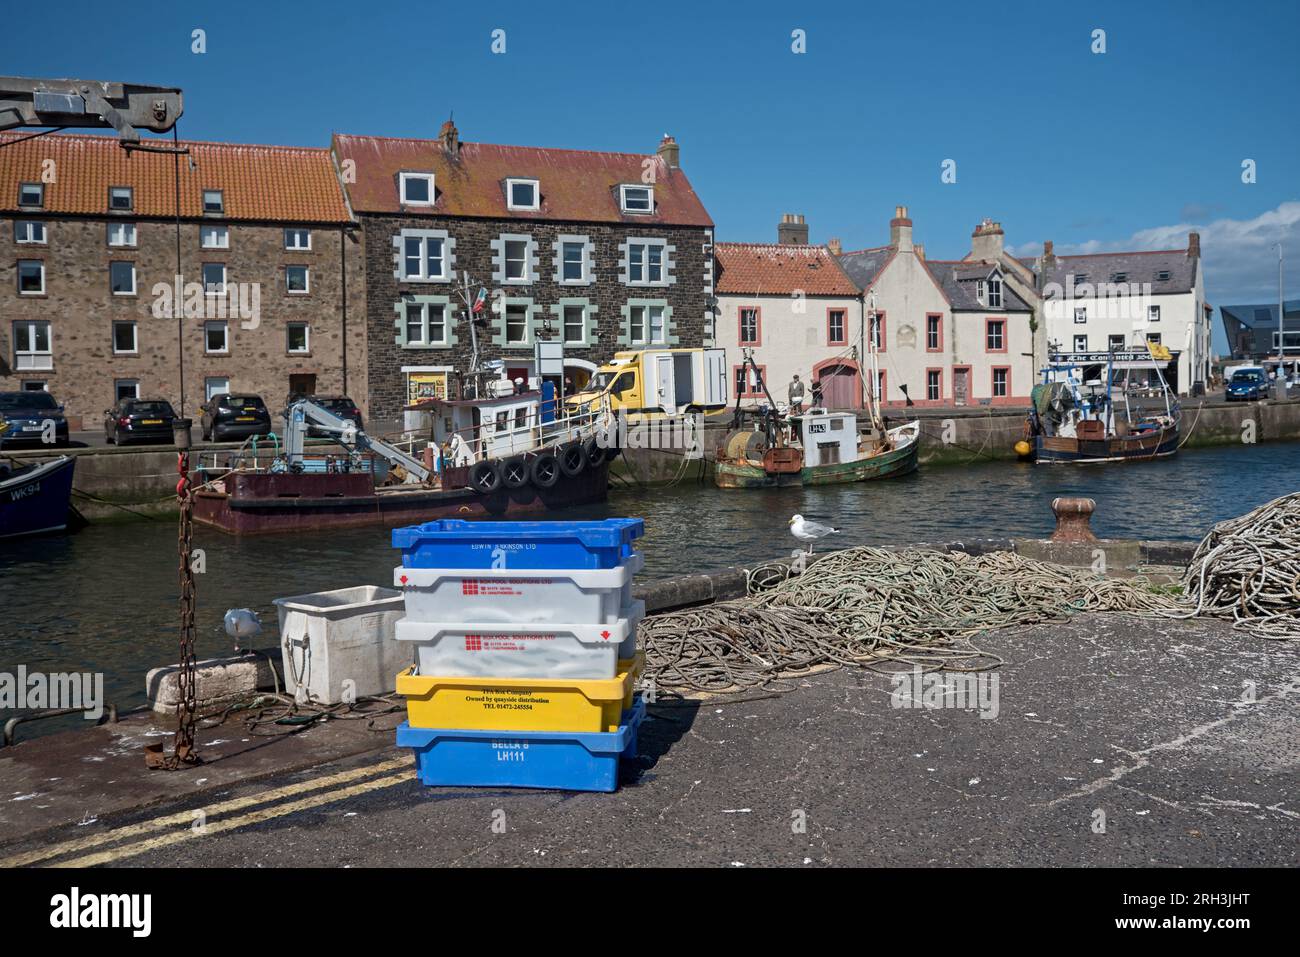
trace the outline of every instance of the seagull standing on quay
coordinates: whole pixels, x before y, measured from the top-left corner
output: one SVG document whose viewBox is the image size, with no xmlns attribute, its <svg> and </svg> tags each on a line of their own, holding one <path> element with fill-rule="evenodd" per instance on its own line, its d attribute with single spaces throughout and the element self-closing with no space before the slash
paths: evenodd
<svg viewBox="0 0 1300 957">
<path fill-rule="evenodd" d="M 791 534 L 801 542 L 811 542 L 839 532 L 839 529 L 806 520 L 801 515 L 796 514 L 789 521 Z M 808 554 L 812 553 L 812 548 L 809 544 Z"/>
</svg>

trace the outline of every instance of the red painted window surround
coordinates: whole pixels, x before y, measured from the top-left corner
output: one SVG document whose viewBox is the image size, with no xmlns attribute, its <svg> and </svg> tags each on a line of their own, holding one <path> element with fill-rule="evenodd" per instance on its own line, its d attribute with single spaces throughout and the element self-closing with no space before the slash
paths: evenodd
<svg viewBox="0 0 1300 957">
<path fill-rule="evenodd" d="M 943 318 L 942 314 L 935 314 L 931 313 L 926 315 L 926 327 L 925 331 L 926 339 L 926 351 L 932 353 L 943 352 Z M 937 345 L 931 348 L 929 334 L 932 320 L 937 320 L 936 324 L 937 328 Z"/>
<path fill-rule="evenodd" d="M 763 391 L 753 379 L 755 379 L 751 370 L 745 377 L 742 390 L 737 393 L 741 397 L 760 397 L 764 395 Z M 739 389 L 741 383 L 739 372 L 745 365 L 733 365 L 733 386 Z M 756 364 L 763 382 L 767 382 L 766 365 Z"/>
<path fill-rule="evenodd" d="M 831 346 L 840 346 L 847 345 L 848 329 L 848 309 L 827 307 L 827 319 L 826 323 L 827 333 L 827 344 Z M 831 319 L 833 313 L 839 313 L 841 317 L 840 327 L 841 334 L 838 339 L 833 335 Z"/>
<path fill-rule="evenodd" d="M 1012 377 L 1011 367 L 1007 366 L 994 366 L 990 371 L 990 395 L 994 400 L 999 399 L 1009 399 L 1012 395 L 1011 381 Z M 998 372 L 1005 372 L 1005 389 L 1004 394 L 999 396 L 996 391 L 995 385 Z"/>
<path fill-rule="evenodd" d="M 762 330 L 761 307 L 755 306 L 740 306 L 737 312 L 737 329 L 738 335 L 737 340 L 740 346 L 762 346 Z M 743 316 L 746 311 L 752 311 L 754 315 L 754 325 L 755 337 L 751 340 L 745 340 L 743 328 Z"/>
<path fill-rule="evenodd" d="M 940 367 L 928 367 L 926 370 L 926 376 L 923 384 L 924 392 L 924 399 L 928 401 L 942 401 L 944 397 L 942 393 L 942 375 L 943 369 Z M 930 391 L 929 387 L 932 373 L 937 374 L 937 379 L 939 391 L 939 395 L 932 399 L 930 395 Z"/>
<path fill-rule="evenodd" d="M 1004 353 L 1008 352 L 1008 348 L 1009 330 L 1007 321 L 1003 319 L 986 318 L 985 343 L 985 352 L 992 353 Z M 1001 329 L 1001 340 L 1002 344 L 1001 348 L 990 348 L 988 344 L 989 340 L 989 334 L 994 324 L 999 324 Z"/>
<path fill-rule="evenodd" d="M 973 368 L 969 365 L 954 365 L 952 368 L 952 384 L 951 395 L 955 403 L 957 394 L 956 385 L 957 372 L 964 371 L 967 373 L 967 383 L 968 389 L 966 400 L 969 405 L 975 403 L 974 391 Z"/>
<path fill-rule="evenodd" d="M 876 351 L 882 353 L 887 351 L 887 324 L 885 311 L 881 310 L 876 310 L 874 317 L 874 321 L 878 323 L 879 335 L 878 334 L 879 343 L 876 347 Z M 873 317 L 868 313 L 867 322 L 868 335 L 871 333 Z"/>
</svg>

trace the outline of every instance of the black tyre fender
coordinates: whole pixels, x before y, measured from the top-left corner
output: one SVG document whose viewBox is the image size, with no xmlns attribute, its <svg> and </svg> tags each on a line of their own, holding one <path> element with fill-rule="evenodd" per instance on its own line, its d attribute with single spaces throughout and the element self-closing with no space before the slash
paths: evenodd
<svg viewBox="0 0 1300 957">
<path fill-rule="evenodd" d="M 587 464 L 587 455 L 581 443 L 573 442 L 560 447 L 556 456 L 560 469 L 565 476 L 572 478 L 580 474 L 585 468 Z"/>
<path fill-rule="evenodd" d="M 486 494 L 497 491 L 502 483 L 502 477 L 498 463 L 491 461 L 483 461 L 474 465 L 470 472 L 470 484 L 476 491 Z"/>
<path fill-rule="evenodd" d="M 613 462 L 622 452 L 621 448 L 617 446 L 612 446 L 602 450 L 604 454 L 604 460 L 606 463 Z"/>
<path fill-rule="evenodd" d="M 523 487 L 529 482 L 530 470 L 528 464 L 522 456 L 507 459 L 501 463 L 500 468 L 501 481 L 507 488 L 516 489 Z"/>
<path fill-rule="evenodd" d="M 605 460 L 605 454 L 606 450 L 602 448 L 595 437 L 590 437 L 583 444 L 584 457 L 588 467 L 593 468 L 599 467 Z"/>
<path fill-rule="evenodd" d="M 532 459 L 529 471 L 532 484 L 539 488 L 547 489 L 553 487 L 560 478 L 561 470 L 556 456 L 549 452 L 543 452 Z"/>
</svg>

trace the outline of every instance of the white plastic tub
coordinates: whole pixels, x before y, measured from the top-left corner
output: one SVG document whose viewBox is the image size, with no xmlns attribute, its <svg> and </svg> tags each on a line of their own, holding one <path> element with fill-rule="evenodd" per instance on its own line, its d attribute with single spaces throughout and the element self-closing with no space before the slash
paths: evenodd
<svg viewBox="0 0 1300 957">
<path fill-rule="evenodd" d="M 403 589 L 407 620 L 429 622 L 527 623 L 614 624 L 632 601 L 632 580 L 644 563 L 644 557 L 636 553 L 619 566 L 611 569 L 532 570 L 494 569 L 429 569 L 398 566 L 394 571 L 394 586 Z"/>
<path fill-rule="evenodd" d="M 397 673 L 412 665 L 411 648 L 394 640 L 395 625 L 403 617 L 403 600 L 400 591 L 368 585 L 276 599 L 278 613 L 286 691 L 312 703 L 335 704 L 350 699 L 393 692 Z"/>
<path fill-rule="evenodd" d="M 634 657 L 636 646 L 636 631 L 645 611 L 644 602 L 634 602 L 614 623 L 586 624 L 474 622 L 429 622 L 404 619 L 396 623 L 396 642 L 414 644 L 417 674 L 429 676 L 532 678 L 610 679 L 618 674 L 617 662 Z"/>
</svg>

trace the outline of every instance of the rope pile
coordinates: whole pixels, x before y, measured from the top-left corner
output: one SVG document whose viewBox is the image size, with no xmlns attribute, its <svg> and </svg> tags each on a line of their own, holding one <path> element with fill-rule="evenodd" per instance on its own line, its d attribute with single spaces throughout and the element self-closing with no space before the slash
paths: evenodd
<svg viewBox="0 0 1300 957">
<path fill-rule="evenodd" d="M 855 665 L 893 671 L 900 665 L 973 671 L 997 667 L 1001 659 L 970 644 L 971 637 L 993 630 L 1064 620 L 1082 611 L 1148 615 L 1171 614 L 1180 607 L 1172 597 L 1152 591 L 1144 579 L 1114 580 L 1076 569 L 1034 561 L 1008 551 L 979 556 L 922 549 L 889 550 L 861 546 L 819 557 L 800 575 L 777 563 L 756 568 L 749 576 L 749 593 L 745 598 L 648 618 L 640 625 L 646 652 L 646 675 L 660 688 L 718 692 L 760 688 L 831 665 Z"/>
<path fill-rule="evenodd" d="M 1188 600 L 1196 602 L 1195 609 L 1187 614 L 1232 618 L 1235 627 L 1271 639 L 1300 638 L 1300 492 L 1278 498 L 1240 517 L 1217 524 L 1197 548 L 1182 580 Z"/>
</svg>

